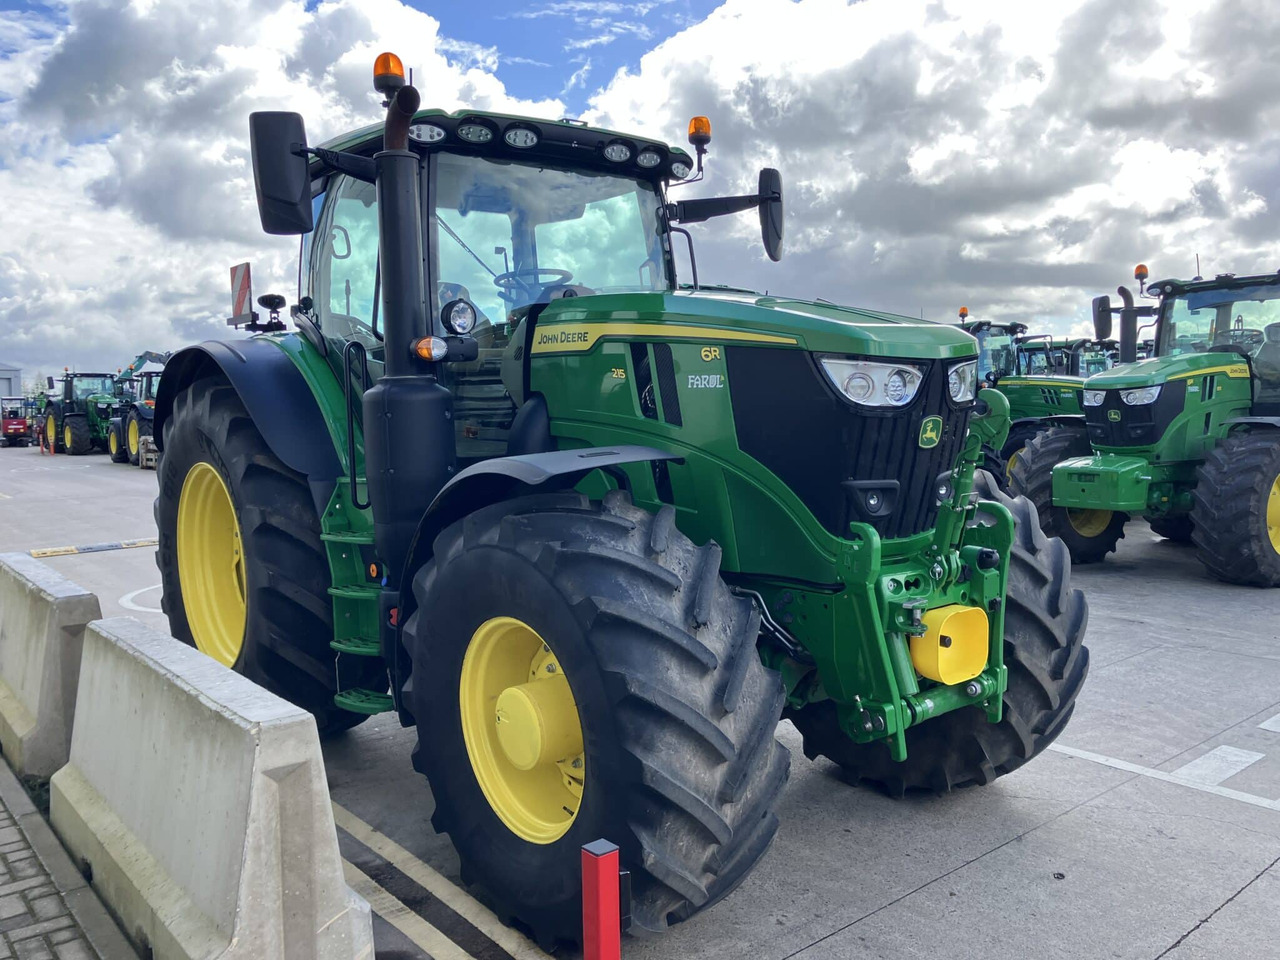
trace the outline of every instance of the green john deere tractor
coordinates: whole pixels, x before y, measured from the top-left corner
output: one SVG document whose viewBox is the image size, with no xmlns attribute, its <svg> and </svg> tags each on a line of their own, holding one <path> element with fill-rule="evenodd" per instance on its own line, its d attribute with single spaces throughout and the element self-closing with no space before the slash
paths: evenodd
<svg viewBox="0 0 1280 960">
<path fill-rule="evenodd" d="M 169 355 L 147 351 L 141 354 L 124 369 L 122 380 L 128 383 L 128 396 L 119 416 L 113 419 L 109 427 L 108 450 L 114 463 L 127 462 L 136 466 L 140 463 L 141 438 L 152 436 L 156 393 L 159 386 L 162 371 L 137 372 L 148 362 L 163 364 L 167 362 Z"/>
<path fill-rule="evenodd" d="M 1065 540 L 1076 562 L 1097 560 L 1114 550 L 1130 514 L 1144 515 L 1157 535 L 1193 543 L 1210 574 L 1232 583 L 1280 587 L 1280 274 L 1243 277 L 1221 275 L 1212 280 L 1166 280 L 1145 287 L 1146 269 L 1141 266 L 1135 276 L 1158 305 L 1135 306 L 1131 292 L 1120 287 L 1121 307 L 1113 309 L 1107 296 L 1094 300 L 1094 320 L 1100 336 L 1110 329 L 1113 312 L 1120 315 L 1122 365 L 1087 379 L 1082 392 L 1084 418 L 1057 426 L 1029 442 L 1012 473 L 1012 487 L 1036 502 L 1044 531 Z M 1136 363 L 1139 318 L 1155 318 L 1155 355 Z"/>
<path fill-rule="evenodd" d="M 1019 452 L 1031 437 L 1064 417 L 1080 417 L 1079 393 L 1086 377 L 1110 368 L 1118 357 L 1118 345 L 1112 340 L 1099 341 L 1082 338 L 1051 338 L 1047 335 L 1026 335 L 1027 325 L 1017 322 L 969 320 L 967 308 L 961 307 L 959 326 L 977 339 L 979 347 L 979 375 L 983 382 L 999 389 L 1009 402 L 1011 423 L 1007 438 L 996 456 L 989 450 L 986 467 L 1001 480 L 1006 480 Z"/>
<path fill-rule="evenodd" d="M 108 449 L 111 419 L 116 416 L 124 400 L 113 375 L 102 373 L 67 373 L 60 379 L 61 389 L 60 395 L 50 395 L 44 414 L 44 434 L 52 450 L 77 455 L 86 454 L 95 449 Z M 49 391 L 56 390 L 54 378 L 47 379 Z"/>
<path fill-rule="evenodd" d="M 781 256 L 782 190 L 777 171 L 764 170 L 754 195 L 676 200 L 668 197 L 698 170 L 711 133 L 704 117 L 690 125 L 697 158 L 660 142 L 565 121 L 420 109 L 418 92 L 386 65 L 374 77 L 388 101 L 386 121 L 312 150 L 298 114 L 257 112 L 249 121 L 259 210 L 267 233 L 304 235 L 302 282 L 291 316 L 298 330 L 182 349 L 166 365 L 157 401 L 159 553 L 165 607 L 174 635 L 315 713 L 321 732 L 335 733 L 383 710 L 421 731 L 412 762 L 432 783 L 435 828 L 452 836 L 467 881 L 483 887 L 499 914 L 526 923 L 542 943 L 580 938 L 580 846 L 603 836 L 619 844 L 633 879 L 633 924 L 658 931 L 725 897 L 746 875 L 771 842 L 790 759 L 773 734 L 784 716 L 802 731 L 806 750 L 895 795 L 988 783 L 1036 756 L 1064 729 L 1087 671 L 1085 600 L 1070 584 L 1066 548 L 1043 535 L 1029 501 L 1004 498 L 974 473 L 982 442 L 1000 442 L 1009 422 L 1003 397 L 977 388 L 975 343 L 958 329 L 897 316 L 676 281 L 674 242 L 693 243 L 680 224 L 756 209 L 769 256 Z M 262 296 L 276 329 L 284 297 Z"/>
</svg>

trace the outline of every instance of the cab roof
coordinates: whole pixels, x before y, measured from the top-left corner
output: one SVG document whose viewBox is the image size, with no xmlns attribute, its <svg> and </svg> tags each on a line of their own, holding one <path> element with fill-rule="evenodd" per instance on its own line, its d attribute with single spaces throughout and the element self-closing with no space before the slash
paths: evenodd
<svg viewBox="0 0 1280 960">
<path fill-rule="evenodd" d="M 1231 274 L 1220 274 L 1211 279 L 1189 280 L 1168 279 L 1148 284 L 1147 289 L 1162 295 L 1176 295 L 1193 291 L 1216 289 L 1227 289 L 1271 285 L 1280 285 L 1280 272 L 1270 274 L 1243 276 L 1238 276 Z"/>
<path fill-rule="evenodd" d="M 672 171 L 672 166 L 682 164 L 691 173 L 694 165 L 687 152 L 664 142 L 596 127 L 568 118 L 553 120 L 465 109 L 450 113 L 436 108 L 418 110 L 410 127 L 410 148 L 426 153 L 442 150 L 511 161 L 537 159 L 575 168 L 586 168 L 644 179 L 685 179 Z M 380 121 L 324 142 L 323 148 L 366 154 L 381 150 L 384 125 Z M 506 138 L 515 130 L 530 131 L 538 138 L 532 146 L 514 147 Z M 605 148 L 619 143 L 629 150 L 626 160 L 616 161 L 605 157 Z M 460 127 L 474 136 L 475 127 L 488 131 L 488 140 L 468 140 L 459 134 Z M 658 161 L 647 168 L 636 161 L 643 154 L 657 154 Z M 321 169 L 318 161 L 313 161 L 312 176 L 318 175 Z"/>
</svg>

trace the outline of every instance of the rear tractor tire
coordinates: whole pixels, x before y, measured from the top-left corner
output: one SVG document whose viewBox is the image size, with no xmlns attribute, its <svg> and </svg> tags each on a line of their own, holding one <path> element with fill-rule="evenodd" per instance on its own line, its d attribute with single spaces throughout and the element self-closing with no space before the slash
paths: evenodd
<svg viewBox="0 0 1280 960">
<path fill-rule="evenodd" d="M 153 426 L 152 421 L 142 419 L 135 409 L 131 409 L 128 414 L 123 426 L 126 440 L 126 454 L 129 464 L 136 466 L 140 464 L 141 437 L 151 437 Z"/>
<path fill-rule="evenodd" d="M 1263 429 L 1229 435 L 1214 448 L 1199 467 L 1191 516 L 1194 526 L 1193 539 L 1204 567 L 1216 578 L 1230 583 L 1264 587 L 1280 587 L 1280 431 Z"/>
<path fill-rule="evenodd" d="M 1000 724 L 989 723 L 982 708 L 973 705 L 929 720 L 906 731 L 907 760 L 894 762 L 885 741 L 857 744 L 839 728 L 834 702 L 821 700 L 789 715 L 803 737 L 805 755 L 812 759 L 823 755 L 840 766 L 847 777 L 899 798 L 910 792 L 944 793 L 960 787 L 984 785 L 1026 764 L 1054 741 L 1068 723 L 1088 671 L 1089 651 L 1083 643 L 1089 612 L 1082 592 L 1070 586 L 1070 560 L 1064 544 L 1043 534 L 1033 505 L 1025 498 L 1011 499 L 999 491 L 994 478 L 976 474 L 977 488 L 983 498 L 1001 503 L 1012 511 L 1016 524 L 1005 607 L 1004 663 L 1008 669 L 1008 687 L 1003 698 L 1003 716 Z"/>
<path fill-rule="evenodd" d="M 108 429 L 108 452 L 113 463 L 123 463 L 129 460 L 128 452 L 121 438 L 122 426 L 113 422 Z"/>
<path fill-rule="evenodd" d="M 598 502 L 571 492 L 520 498 L 483 508 L 446 529 L 435 541 L 433 559 L 412 576 L 416 609 L 407 618 L 402 636 L 413 666 L 405 691 L 419 728 L 414 766 L 428 777 L 435 798 L 434 827 L 450 835 L 460 857 L 463 879 L 483 887 L 499 916 L 525 924 L 542 945 L 581 940 L 581 845 L 602 837 L 617 843 L 632 878 L 634 932 L 658 931 L 714 903 L 734 889 L 769 846 L 779 824 L 773 808 L 787 780 L 790 754 L 773 739 L 785 700 L 781 680 L 757 658 L 758 612 L 752 603 L 731 593 L 719 576 L 720 548 L 713 543 L 698 548 L 674 527 L 671 506 L 650 514 L 616 491 Z"/>
<path fill-rule="evenodd" d="M 1009 493 L 1029 499 L 1035 507 L 1042 529 L 1047 536 L 1061 539 L 1068 549 L 1073 563 L 1099 562 L 1116 549 L 1118 541 L 1124 537 L 1124 526 L 1128 519 L 1128 513 L 1101 509 L 1077 509 L 1055 506 L 1052 501 L 1052 469 L 1059 463 L 1069 458 L 1089 456 L 1092 452 L 1085 430 L 1073 427 L 1051 427 L 1031 437 L 1018 454 L 1010 474 Z"/>
<path fill-rule="evenodd" d="M 280 696 L 314 713 L 321 735 L 341 732 L 367 718 L 334 705 L 340 667 L 342 686 L 386 690 L 386 672 L 381 659 L 343 654 L 335 665 L 329 571 L 320 536 L 320 523 L 305 478 L 286 467 L 270 449 L 232 387 L 220 378 L 204 378 L 180 390 L 174 398 L 173 415 L 165 424 L 165 454 L 159 466 L 159 496 L 154 504 L 160 544 L 156 555 L 163 586 L 162 604 L 173 635 Z"/>
<path fill-rule="evenodd" d="M 64 448 L 67 453 L 77 456 L 88 454 L 93 449 L 93 439 L 87 419 L 80 415 L 72 415 L 64 418 L 62 439 Z"/>
</svg>

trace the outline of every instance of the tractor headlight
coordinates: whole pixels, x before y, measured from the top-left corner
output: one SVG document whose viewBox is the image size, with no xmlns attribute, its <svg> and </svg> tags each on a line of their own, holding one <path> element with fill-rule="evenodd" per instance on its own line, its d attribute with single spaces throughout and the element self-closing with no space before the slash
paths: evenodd
<svg viewBox="0 0 1280 960">
<path fill-rule="evenodd" d="M 1141 388 L 1121 391 L 1121 396 L 1124 403 L 1131 406 L 1146 405 L 1153 403 L 1158 398 L 1162 385 L 1155 385 Z"/>
<path fill-rule="evenodd" d="M 476 311 L 472 305 L 464 299 L 456 299 L 446 304 L 442 309 L 441 316 L 444 326 L 452 333 L 460 336 L 468 334 L 475 326 L 477 319 Z"/>
<path fill-rule="evenodd" d="M 977 379 L 977 359 L 957 363 L 951 366 L 948 372 L 948 388 L 952 400 L 956 402 L 965 402 L 973 400 L 975 396 Z"/>
<path fill-rule="evenodd" d="M 1106 394 L 1105 390 L 1083 390 L 1083 404 L 1086 406 L 1099 406 L 1104 403 Z"/>
<path fill-rule="evenodd" d="M 902 407 L 911 403 L 917 395 L 923 379 L 919 370 L 907 365 L 828 357 L 819 357 L 821 366 L 833 385 L 852 402 L 868 406 Z"/>
</svg>

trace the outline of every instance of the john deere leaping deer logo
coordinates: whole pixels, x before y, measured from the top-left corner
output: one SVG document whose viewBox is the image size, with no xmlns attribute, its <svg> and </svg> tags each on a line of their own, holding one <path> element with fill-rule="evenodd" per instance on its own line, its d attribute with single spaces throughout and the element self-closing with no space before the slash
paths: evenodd
<svg viewBox="0 0 1280 960">
<path fill-rule="evenodd" d="M 943 424 L 941 417 L 937 416 L 929 416 L 922 421 L 918 441 L 921 448 L 929 449 L 937 446 L 941 439 Z"/>
</svg>

